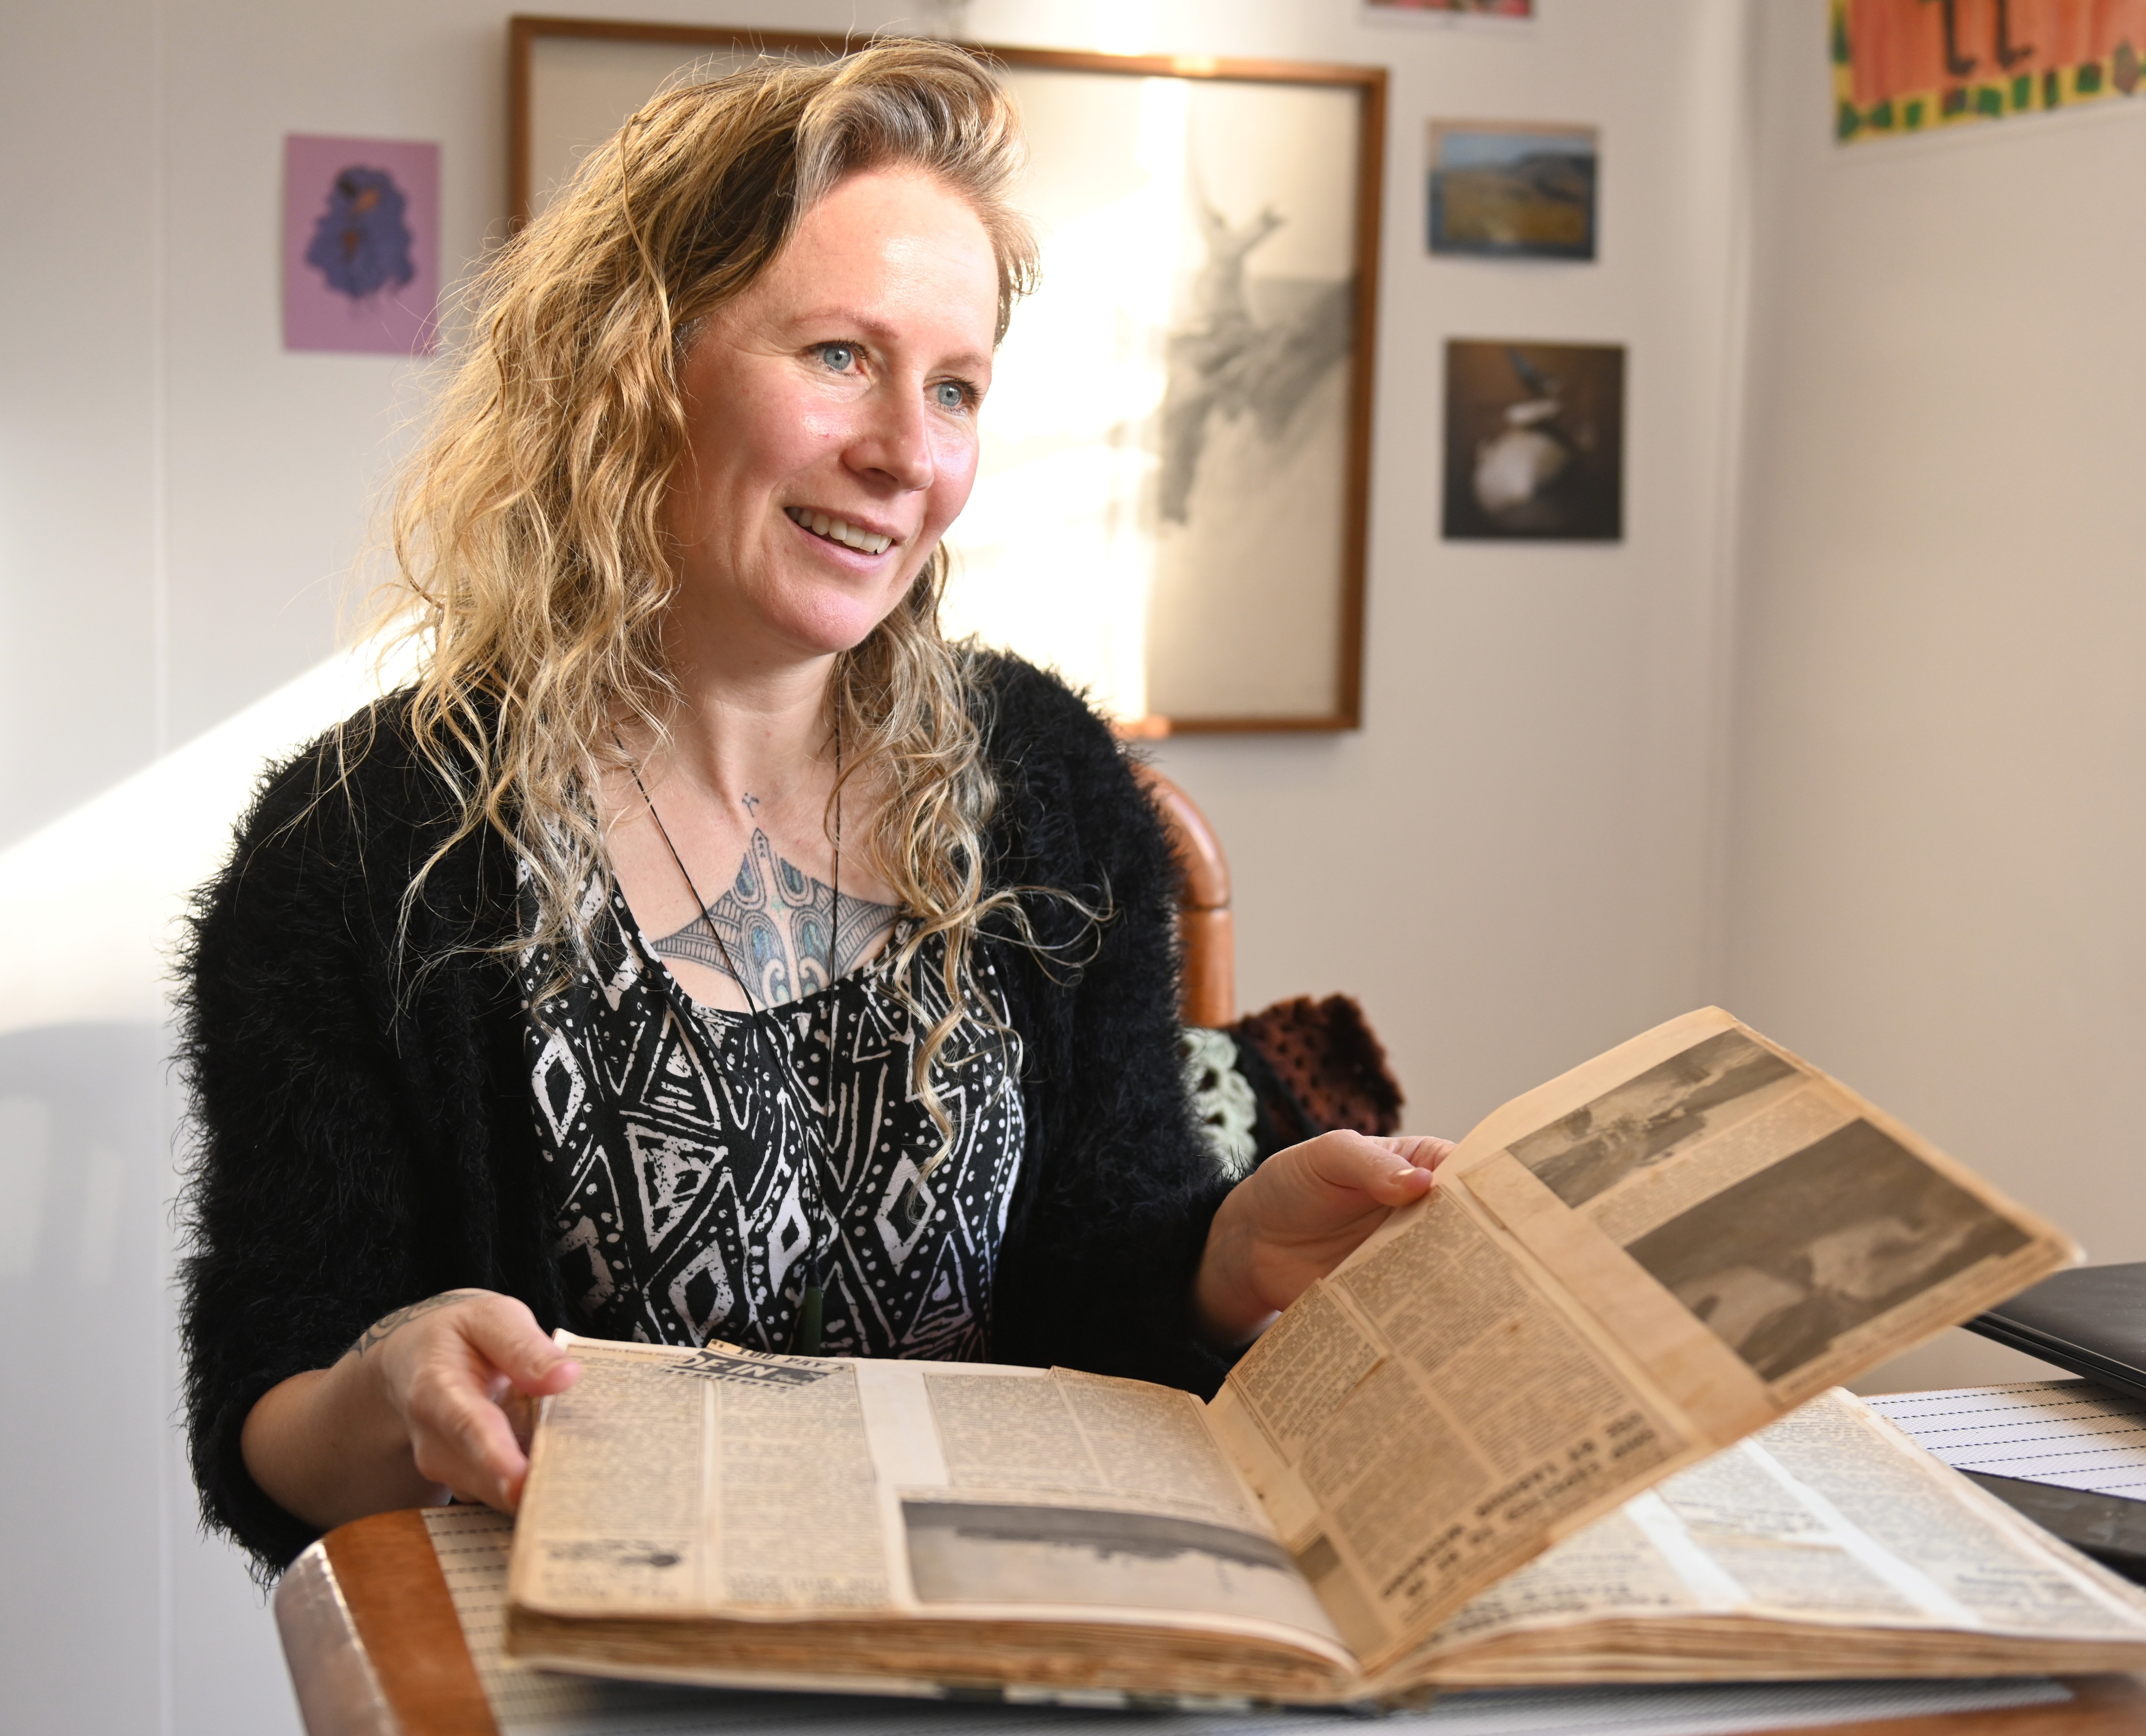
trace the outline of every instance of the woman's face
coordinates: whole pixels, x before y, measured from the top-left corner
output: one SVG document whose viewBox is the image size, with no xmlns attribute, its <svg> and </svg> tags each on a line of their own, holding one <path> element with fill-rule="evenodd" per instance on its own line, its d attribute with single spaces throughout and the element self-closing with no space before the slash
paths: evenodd
<svg viewBox="0 0 2146 1736">
<path fill-rule="evenodd" d="M 765 669 L 842 651 L 861 642 L 896 605 L 968 497 L 978 458 L 976 415 L 989 382 L 997 308 L 996 263 L 984 226 L 966 202 L 936 181 L 913 172 L 871 172 L 850 177 L 806 215 L 787 246 L 744 294 L 708 318 L 681 368 L 689 422 L 688 453 L 666 506 L 682 580 L 671 626 L 687 660 Z"/>
</svg>

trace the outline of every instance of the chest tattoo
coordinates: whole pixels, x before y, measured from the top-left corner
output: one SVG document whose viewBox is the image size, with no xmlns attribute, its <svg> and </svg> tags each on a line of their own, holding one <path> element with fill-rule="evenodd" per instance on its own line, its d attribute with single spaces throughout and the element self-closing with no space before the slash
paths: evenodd
<svg viewBox="0 0 2146 1736">
<path fill-rule="evenodd" d="M 731 886 L 696 920 L 651 943 L 659 956 L 689 961 L 736 980 L 737 970 L 746 974 L 742 985 L 761 1006 L 780 1005 L 827 987 L 830 938 L 835 938 L 834 975 L 839 978 L 869 952 L 896 922 L 897 906 L 843 894 L 837 933 L 834 888 L 778 856 L 764 830 L 754 830 Z"/>
</svg>

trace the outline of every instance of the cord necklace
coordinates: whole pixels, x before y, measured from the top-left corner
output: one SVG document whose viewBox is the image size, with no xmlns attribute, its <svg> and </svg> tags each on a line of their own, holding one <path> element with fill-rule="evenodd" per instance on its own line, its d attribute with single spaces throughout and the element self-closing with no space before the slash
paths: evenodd
<svg viewBox="0 0 2146 1736">
<path fill-rule="evenodd" d="M 826 1195 L 822 1171 L 831 1167 L 833 1125 L 837 1115 L 834 1071 L 837 1010 L 836 973 L 841 908 L 841 791 L 842 756 L 840 701 L 834 716 L 835 773 L 832 882 L 826 963 L 826 1108 L 820 1120 L 816 1152 L 811 1120 L 797 1106 L 791 1089 L 789 1068 L 761 1020 L 761 1010 L 750 980 L 732 957 L 711 906 L 701 896 L 641 778 L 640 771 L 614 730 L 614 740 L 658 831 L 694 899 L 703 925 L 715 940 L 724 965 L 746 997 L 749 1024 L 766 1051 L 778 1093 L 792 1105 L 805 1137 L 805 1170 L 811 1195 L 806 1220 L 810 1240 L 806 1255 L 806 1279 L 791 1347 L 793 1354 L 816 1355 L 821 1350 L 824 1310 L 824 1260 L 821 1251 L 820 1217 L 824 1215 Z"/>
</svg>

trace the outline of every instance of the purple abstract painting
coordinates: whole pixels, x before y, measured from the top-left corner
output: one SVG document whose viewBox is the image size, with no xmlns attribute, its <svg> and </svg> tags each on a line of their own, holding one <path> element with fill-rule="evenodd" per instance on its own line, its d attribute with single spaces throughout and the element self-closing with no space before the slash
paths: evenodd
<svg viewBox="0 0 2146 1736">
<path fill-rule="evenodd" d="M 290 350 L 423 354 L 434 347 L 440 284 L 439 146 L 428 142 L 292 135 L 284 141 L 283 347 Z"/>
</svg>

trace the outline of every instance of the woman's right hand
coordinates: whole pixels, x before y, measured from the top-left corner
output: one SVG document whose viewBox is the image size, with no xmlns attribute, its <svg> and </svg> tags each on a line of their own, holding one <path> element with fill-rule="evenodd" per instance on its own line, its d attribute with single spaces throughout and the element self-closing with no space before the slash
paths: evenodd
<svg viewBox="0 0 2146 1736">
<path fill-rule="evenodd" d="M 472 1290 L 446 1292 L 394 1311 L 368 1329 L 333 1366 L 292 1376 L 264 1394 L 247 1419 L 240 1444 L 247 1469 L 264 1492 L 293 1514 L 324 1529 L 373 1513 L 440 1502 L 450 1494 L 512 1511 L 527 1472 L 527 1445 L 535 1399 L 566 1390 L 579 1377 L 579 1367 L 543 1333 L 525 1304 L 497 1293 Z"/>
</svg>

